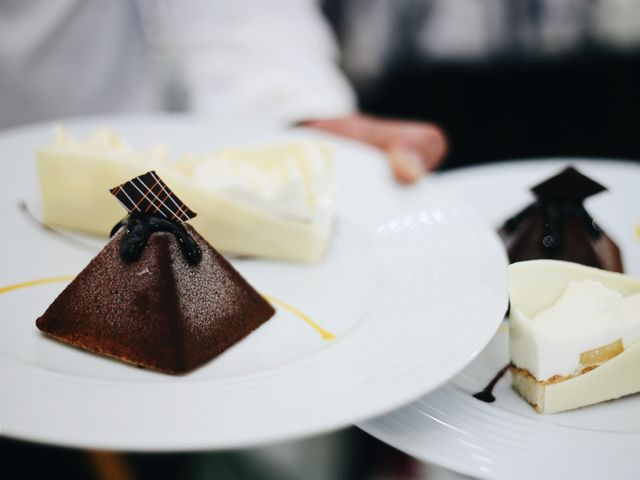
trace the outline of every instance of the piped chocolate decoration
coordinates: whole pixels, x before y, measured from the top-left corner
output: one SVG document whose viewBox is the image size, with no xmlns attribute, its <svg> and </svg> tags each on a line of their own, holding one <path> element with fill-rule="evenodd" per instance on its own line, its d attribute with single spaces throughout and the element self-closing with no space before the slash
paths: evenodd
<svg viewBox="0 0 640 480">
<path fill-rule="evenodd" d="M 582 174 L 573 167 L 569 166 L 558 174 L 531 188 L 536 200 L 504 223 L 499 232 L 507 248 L 511 262 L 545 258 L 572 261 L 586 265 L 618 272 L 622 272 L 622 263 L 618 247 L 599 227 L 583 205 L 584 199 L 606 190 L 604 186 Z"/>
<path fill-rule="evenodd" d="M 164 231 L 172 233 L 178 243 L 185 258 L 189 264 L 194 265 L 200 262 L 202 254 L 200 249 L 195 241 L 182 224 L 174 222 L 165 218 L 137 213 L 132 213 L 113 227 L 110 236 L 113 236 L 118 230 L 124 226 L 126 230 L 120 246 L 120 256 L 125 262 L 132 263 L 138 260 L 145 248 L 152 233 Z"/>
<path fill-rule="evenodd" d="M 114 235 L 118 230 L 124 226 L 126 230 L 120 245 L 120 255 L 123 261 L 133 263 L 139 259 L 147 244 L 151 235 L 156 232 L 169 232 L 173 234 L 189 264 L 194 265 L 201 261 L 202 256 L 201 251 L 196 242 L 184 227 L 182 223 L 196 216 L 167 186 L 154 171 L 150 171 L 110 190 L 130 214 L 113 227 L 110 236 Z"/>
</svg>

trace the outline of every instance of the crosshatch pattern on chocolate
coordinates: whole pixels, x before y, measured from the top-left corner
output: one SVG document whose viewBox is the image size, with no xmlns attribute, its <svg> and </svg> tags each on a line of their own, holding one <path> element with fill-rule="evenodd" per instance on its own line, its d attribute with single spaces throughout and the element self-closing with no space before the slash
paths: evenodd
<svg viewBox="0 0 640 480">
<path fill-rule="evenodd" d="M 174 221 L 185 222 L 195 217 L 196 213 L 189 209 L 167 186 L 154 171 L 150 171 L 109 190 L 130 213 L 143 213 L 151 215 L 157 215 Z"/>
</svg>

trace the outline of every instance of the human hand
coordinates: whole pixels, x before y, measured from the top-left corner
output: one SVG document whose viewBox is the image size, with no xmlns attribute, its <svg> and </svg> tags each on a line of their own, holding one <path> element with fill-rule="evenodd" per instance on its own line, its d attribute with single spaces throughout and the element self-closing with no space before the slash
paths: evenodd
<svg viewBox="0 0 640 480">
<path fill-rule="evenodd" d="M 442 163 L 448 150 L 447 139 L 443 131 L 435 124 L 423 122 L 387 119 L 355 114 L 350 116 L 332 119 L 307 121 L 303 125 L 360 141 L 378 147 L 387 153 L 392 171 L 398 181 L 409 184 L 418 180 L 427 172 L 436 168 Z"/>
</svg>

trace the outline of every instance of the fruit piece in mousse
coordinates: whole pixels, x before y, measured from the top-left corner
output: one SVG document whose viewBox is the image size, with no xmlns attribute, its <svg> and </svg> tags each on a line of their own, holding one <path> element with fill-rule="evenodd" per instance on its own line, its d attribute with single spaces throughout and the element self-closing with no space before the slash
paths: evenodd
<svg viewBox="0 0 640 480">
<path fill-rule="evenodd" d="M 65 343 L 136 365 L 168 373 L 185 373 L 211 360 L 245 337 L 273 316 L 274 310 L 228 262 L 192 227 L 185 222 L 195 216 L 152 170 L 110 190 L 130 214 L 113 228 L 111 240 L 65 289 L 36 322 L 37 327 L 46 334 Z"/>
<path fill-rule="evenodd" d="M 640 391 L 640 280 L 618 273 L 609 272 L 569 262 L 549 260 L 536 260 L 511 264 L 510 269 L 510 347 L 512 387 L 540 413 L 555 413 L 626 396 Z"/>
<path fill-rule="evenodd" d="M 307 262 L 318 262 L 323 258 L 329 243 L 333 223 L 335 188 L 332 146 L 320 142 L 300 141 L 271 146 L 221 150 L 212 154 L 184 155 L 177 159 L 171 157 L 166 148 L 158 147 L 138 151 L 110 130 L 99 130 L 81 142 L 59 126 L 55 131 L 53 144 L 38 149 L 36 153 L 43 205 L 43 221 L 47 224 L 103 235 L 109 234 L 107 226 L 118 214 L 118 207 L 98 193 L 151 169 L 158 171 L 180 198 L 200 213 L 192 222 L 204 238 L 225 253 L 238 255 Z"/>
<path fill-rule="evenodd" d="M 623 272 L 620 250 L 614 242 L 595 222 L 583 205 L 586 198 L 606 190 L 606 188 L 570 166 L 554 176 L 535 186 L 531 190 L 537 200 L 506 221 L 498 231 L 506 247 L 511 263 L 537 259 L 551 259 L 568 261 L 616 272 Z"/>
</svg>

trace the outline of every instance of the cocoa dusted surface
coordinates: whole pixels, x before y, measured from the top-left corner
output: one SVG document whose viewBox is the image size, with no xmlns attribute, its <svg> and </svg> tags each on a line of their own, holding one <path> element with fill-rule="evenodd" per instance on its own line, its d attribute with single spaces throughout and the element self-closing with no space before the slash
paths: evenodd
<svg viewBox="0 0 640 480">
<path fill-rule="evenodd" d="M 133 364 L 169 373 L 186 373 L 214 358 L 251 333 L 275 313 L 273 307 L 260 296 L 237 271 L 192 228 L 185 225 L 202 250 L 202 260 L 196 265 L 188 265 L 172 233 L 153 233 L 139 260 L 130 264 L 120 260 L 120 244 L 125 229 L 120 229 L 105 247 L 58 297 L 36 322 L 37 327 L 45 333 L 61 341 Z"/>
</svg>

